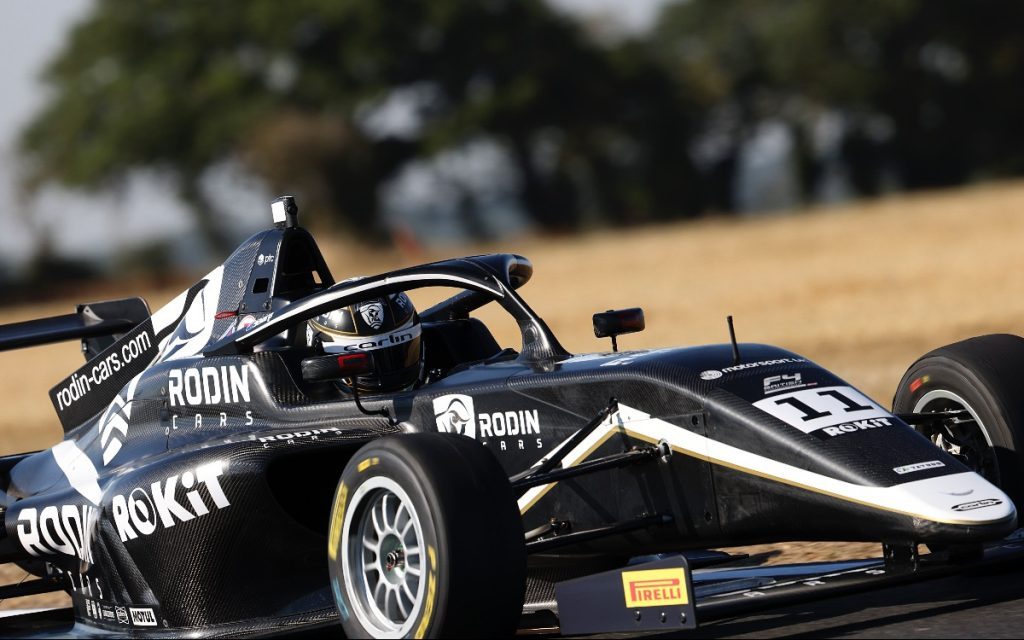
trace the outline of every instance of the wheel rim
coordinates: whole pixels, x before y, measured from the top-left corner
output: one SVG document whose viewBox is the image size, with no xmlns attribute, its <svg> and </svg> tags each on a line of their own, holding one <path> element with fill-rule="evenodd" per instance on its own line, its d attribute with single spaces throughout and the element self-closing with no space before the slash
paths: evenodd
<svg viewBox="0 0 1024 640">
<path fill-rule="evenodd" d="M 954 411 L 966 411 L 972 419 L 958 421 L 951 427 L 943 426 L 922 429 L 922 433 L 931 439 L 936 446 L 950 454 L 994 484 L 999 485 L 999 469 L 994 447 L 988 430 L 975 409 L 962 397 L 948 390 L 936 389 L 927 392 L 917 401 L 913 409 L 913 413 L 942 413 Z"/>
<path fill-rule="evenodd" d="M 423 535 L 419 517 L 407 493 L 392 479 L 376 476 L 363 483 L 352 496 L 343 524 L 342 549 L 343 578 L 353 614 L 372 635 L 379 637 L 404 636 L 410 631 L 422 608 L 425 589 Z"/>
</svg>

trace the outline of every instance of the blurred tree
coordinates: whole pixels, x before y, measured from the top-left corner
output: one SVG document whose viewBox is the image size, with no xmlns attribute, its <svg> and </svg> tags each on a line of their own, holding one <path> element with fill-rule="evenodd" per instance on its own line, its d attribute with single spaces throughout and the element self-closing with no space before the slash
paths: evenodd
<svg viewBox="0 0 1024 640">
<path fill-rule="evenodd" d="M 508 147 L 520 175 L 524 208 L 543 228 L 574 228 L 590 210 L 609 220 L 628 221 L 692 213 L 699 208 L 700 196 L 687 152 L 690 116 L 682 93 L 643 47 L 628 42 L 609 49 L 590 42 L 579 27 L 538 0 L 431 0 L 346 0 L 165 2 L 100 0 L 46 73 L 55 93 L 21 139 L 29 161 L 30 188 L 52 181 L 83 188 L 106 188 L 140 167 L 163 171 L 174 180 L 183 199 L 191 205 L 208 240 L 223 246 L 225 238 L 200 180 L 210 168 L 225 162 L 240 162 L 275 190 L 297 193 L 306 212 L 343 221 L 366 237 L 383 233 L 377 204 L 379 186 L 407 163 L 485 135 Z"/>
<path fill-rule="evenodd" d="M 713 113 L 725 103 L 735 108 L 731 124 L 736 130 L 765 117 L 779 117 L 807 130 L 809 121 L 823 109 L 837 109 L 847 116 L 848 127 L 842 149 L 854 185 L 863 194 L 879 190 L 879 166 L 886 161 L 896 166 L 902 185 L 912 188 L 952 185 L 977 176 L 1024 174 L 1024 85 L 1021 81 L 1024 64 L 1024 3 L 1001 0 L 977 0 L 973 2 L 942 0 L 689 0 L 665 8 L 652 39 L 657 52 L 703 108 Z M 806 173 L 814 170 L 805 156 L 803 164 Z"/>
</svg>

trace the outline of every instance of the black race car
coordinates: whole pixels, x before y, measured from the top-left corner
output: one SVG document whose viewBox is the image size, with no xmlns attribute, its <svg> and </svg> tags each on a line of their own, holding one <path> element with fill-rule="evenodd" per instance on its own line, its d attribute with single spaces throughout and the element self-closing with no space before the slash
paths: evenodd
<svg viewBox="0 0 1024 640">
<path fill-rule="evenodd" d="M 1005 537 L 1017 527 L 1015 506 L 1003 491 L 829 371 L 787 350 L 759 344 L 732 344 L 570 355 L 516 291 L 533 275 L 526 258 L 502 254 L 454 259 L 335 284 L 312 237 L 298 225 L 292 199 L 274 202 L 275 227 L 249 238 L 219 267 L 154 314 L 140 298 L 80 306 L 75 314 L 1 327 L 0 348 L 12 348 L 80 338 L 88 362 L 53 388 L 50 395 L 66 437 L 50 450 L 0 458 L 0 561 L 17 563 L 40 578 L 0 588 L 0 598 L 56 589 L 68 590 L 74 606 L 56 633 L 66 635 L 204 636 L 278 633 L 340 624 L 349 637 L 487 636 L 512 633 L 528 614 L 558 613 L 564 632 L 691 627 L 702 606 L 709 615 L 764 587 L 693 572 L 734 558 L 698 549 L 787 540 L 855 540 L 884 542 L 888 563 L 829 573 L 804 584 L 879 578 L 896 567 L 918 567 L 917 543 L 960 550 Z M 310 337 L 310 321 L 344 308 L 357 308 L 370 325 L 395 312 L 394 296 L 422 287 L 454 287 L 460 292 L 418 315 L 418 323 L 330 353 Z M 378 349 L 417 341 L 417 381 L 407 388 L 378 394 L 358 383 L 386 366 Z M 490 302 L 504 307 L 521 329 L 522 345 L 504 349 L 472 312 Z M 643 329 L 643 313 L 635 309 L 594 315 L 598 338 Z M 14 635 L 53 628 L 30 616 L 0 621 Z"/>
</svg>

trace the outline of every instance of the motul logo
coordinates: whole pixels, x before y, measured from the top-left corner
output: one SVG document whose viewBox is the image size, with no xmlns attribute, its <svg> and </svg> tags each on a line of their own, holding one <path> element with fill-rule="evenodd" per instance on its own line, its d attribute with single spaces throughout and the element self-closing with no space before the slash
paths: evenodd
<svg viewBox="0 0 1024 640">
<path fill-rule="evenodd" d="M 637 607 L 675 605 L 684 605 L 688 603 L 685 572 L 682 568 L 626 572 L 622 573 L 626 606 L 632 608 Z"/>
</svg>

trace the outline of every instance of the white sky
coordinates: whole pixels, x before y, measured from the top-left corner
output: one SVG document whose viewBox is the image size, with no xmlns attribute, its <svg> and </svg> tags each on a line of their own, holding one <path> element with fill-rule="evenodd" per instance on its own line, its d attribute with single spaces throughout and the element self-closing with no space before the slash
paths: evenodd
<svg viewBox="0 0 1024 640">
<path fill-rule="evenodd" d="M 21 262 L 30 255 L 36 234 L 32 229 L 42 229 L 49 234 L 60 253 L 79 256 L 108 254 L 113 248 L 169 234 L 183 234 L 191 228 L 190 218 L 168 193 L 152 180 L 135 180 L 123 194 L 97 197 L 51 189 L 24 211 L 16 196 L 17 170 L 15 143 L 20 129 L 43 103 L 46 94 L 37 77 L 48 60 L 59 51 L 70 28 L 89 12 L 93 0 L 3 0 L 0 4 L 0 88 L 0 254 L 0 267 Z M 642 31 L 652 24 L 659 9 L 667 0 L 548 0 L 553 6 L 568 13 L 599 18 L 619 23 L 624 31 L 633 33 Z M 265 200 L 267 194 L 247 194 L 232 212 L 240 224 L 259 225 L 263 220 L 243 211 Z"/>
<path fill-rule="evenodd" d="M 48 189 L 32 202 L 20 202 L 16 186 L 19 168 L 15 143 L 21 129 L 44 102 L 47 91 L 38 78 L 48 61 L 60 50 L 70 29 L 89 12 L 93 0 L 48 0 L 41 2 L 7 0 L 0 3 L 0 40 L 3 44 L 3 53 L 0 57 L 0 86 L 3 90 L 0 106 L 0 266 L 20 263 L 31 254 L 40 230 L 49 235 L 58 253 L 75 256 L 110 254 L 110 249 L 156 238 L 165 234 L 179 234 L 191 228 L 187 213 L 164 191 L 147 180 L 133 180 L 124 193 L 93 196 L 54 188 Z"/>
<path fill-rule="evenodd" d="M 14 190 L 17 168 L 14 145 L 19 129 L 41 103 L 44 96 L 35 78 L 47 59 L 59 48 L 66 30 L 73 20 L 84 13 L 89 0 L 52 0 L 44 5 L 27 1 L 22 2 L 12 1 L 0 3 L 0 40 L 3 44 L 3 53 L 0 57 L 0 84 L 3 88 L 0 101 L 0 255 L 8 262 L 23 259 L 27 253 L 31 239 L 26 224 L 22 221 Z"/>
</svg>

